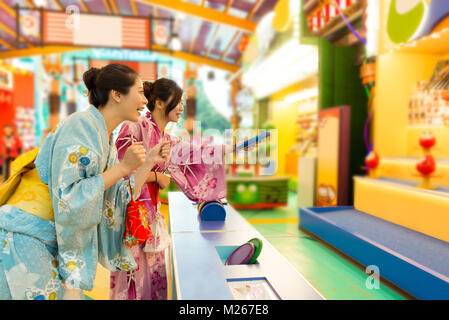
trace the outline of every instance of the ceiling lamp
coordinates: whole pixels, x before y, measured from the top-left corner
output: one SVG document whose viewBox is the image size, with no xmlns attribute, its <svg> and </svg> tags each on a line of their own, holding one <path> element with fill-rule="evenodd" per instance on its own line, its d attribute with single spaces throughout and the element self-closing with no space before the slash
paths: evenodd
<svg viewBox="0 0 449 320">
<path fill-rule="evenodd" d="M 180 51 L 182 48 L 182 44 L 177 33 L 173 33 L 171 39 L 169 46 L 172 51 Z"/>
<path fill-rule="evenodd" d="M 46 7 L 47 5 L 47 0 L 34 0 L 35 5 L 38 7 Z"/>
<path fill-rule="evenodd" d="M 252 89 L 257 99 L 262 99 L 288 86 L 305 79 L 318 73 L 318 47 L 310 45 L 301 45 L 297 44 L 297 40 L 291 40 L 262 61 L 261 63 L 252 66 L 243 74 L 242 79 L 243 84 Z"/>
</svg>

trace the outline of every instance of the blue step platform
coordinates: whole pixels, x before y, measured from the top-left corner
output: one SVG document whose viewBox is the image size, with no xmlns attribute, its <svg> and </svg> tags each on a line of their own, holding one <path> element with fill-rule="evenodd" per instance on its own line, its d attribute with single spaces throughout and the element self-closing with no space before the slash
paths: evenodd
<svg viewBox="0 0 449 320">
<path fill-rule="evenodd" d="M 378 267 L 380 275 L 415 297 L 419 299 L 449 299 L 449 243 L 367 214 L 350 207 L 316 207 L 312 208 L 300 208 L 300 226 L 328 243 L 364 266 L 374 265 Z"/>
</svg>

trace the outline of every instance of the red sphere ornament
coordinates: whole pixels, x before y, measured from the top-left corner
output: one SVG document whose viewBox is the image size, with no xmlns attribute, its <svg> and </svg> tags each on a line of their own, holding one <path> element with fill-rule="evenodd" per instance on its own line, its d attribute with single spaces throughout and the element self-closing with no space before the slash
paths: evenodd
<svg viewBox="0 0 449 320">
<path fill-rule="evenodd" d="M 442 97 L 445 101 L 449 101 L 449 91 L 446 91 L 442 92 Z"/>
<path fill-rule="evenodd" d="M 430 154 L 426 154 L 423 159 L 416 164 L 416 168 L 421 174 L 425 176 L 429 175 L 435 171 L 435 167 L 436 167 L 435 161 L 432 155 Z"/>
<path fill-rule="evenodd" d="M 378 154 L 374 151 L 371 151 L 367 156 L 365 159 L 365 165 L 370 169 L 375 169 L 379 164 L 379 158 Z"/>
<path fill-rule="evenodd" d="M 422 148 L 429 149 L 431 148 L 435 145 L 436 141 L 436 139 L 434 135 L 430 130 L 426 130 L 425 132 L 424 130 L 420 137 L 419 142 Z"/>
</svg>

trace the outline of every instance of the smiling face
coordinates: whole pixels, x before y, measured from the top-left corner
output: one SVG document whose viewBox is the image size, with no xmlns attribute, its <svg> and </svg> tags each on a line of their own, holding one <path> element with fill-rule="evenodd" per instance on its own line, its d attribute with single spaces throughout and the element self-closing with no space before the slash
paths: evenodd
<svg viewBox="0 0 449 320">
<path fill-rule="evenodd" d="M 168 117 L 168 121 L 173 122 L 178 122 L 182 113 L 184 109 L 182 99 L 181 99 L 176 107 L 169 112 L 167 116 Z"/>
<path fill-rule="evenodd" d="M 182 102 L 183 91 L 174 80 L 165 78 L 161 78 L 153 82 L 145 81 L 143 84 L 145 95 L 149 102 L 147 106 L 152 115 L 160 120 L 170 122 L 178 122 L 184 109 Z"/>
<path fill-rule="evenodd" d="M 130 89 L 128 94 L 118 94 L 118 101 L 116 95 L 115 98 L 119 105 L 120 111 L 121 116 L 126 120 L 137 122 L 140 116 L 140 112 L 145 108 L 145 106 L 148 102 L 144 94 L 141 78 L 137 77 L 134 85 Z M 113 93 L 111 94 L 115 95 L 118 93 Z"/>
<path fill-rule="evenodd" d="M 170 97 L 165 104 L 162 100 L 157 99 L 156 102 L 156 107 L 154 112 L 158 112 L 161 114 L 165 115 L 167 121 L 170 122 L 178 122 L 183 111 L 184 111 L 183 102 L 181 98 L 180 101 L 179 101 L 175 108 L 173 108 L 167 115 L 166 111 L 169 106 L 171 103 L 172 97 Z"/>
</svg>

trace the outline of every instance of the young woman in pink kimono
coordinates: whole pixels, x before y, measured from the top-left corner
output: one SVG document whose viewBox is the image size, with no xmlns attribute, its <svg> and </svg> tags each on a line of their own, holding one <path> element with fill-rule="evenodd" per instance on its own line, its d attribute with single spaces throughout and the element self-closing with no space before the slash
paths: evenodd
<svg viewBox="0 0 449 320">
<path fill-rule="evenodd" d="M 159 189 L 166 188 L 170 182 L 170 177 L 163 172 L 168 172 L 182 192 L 191 200 L 196 202 L 216 200 L 226 196 L 226 187 L 223 155 L 224 151 L 223 145 L 211 146 L 204 145 L 195 147 L 190 143 L 164 133 L 165 128 L 168 122 L 178 122 L 183 110 L 182 101 L 183 91 L 175 82 L 169 79 L 161 78 L 153 83 L 144 82 L 145 95 L 148 101 L 147 107 L 149 111 L 136 122 L 125 122 L 122 126 L 116 144 L 120 161 L 128 148 L 134 141 L 142 141 L 145 149 L 149 150 L 161 140 L 169 141 L 171 146 L 169 159 L 165 162 L 154 166 L 148 184 L 142 187 L 140 199 L 144 201 L 147 210 L 153 236 L 141 245 L 134 245 L 131 250 L 139 268 L 131 272 L 112 272 L 110 282 L 110 299 L 133 300 L 158 300 L 167 299 L 167 282 L 164 250 L 170 245 L 170 239 L 164 218 L 160 213 Z"/>
</svg>

